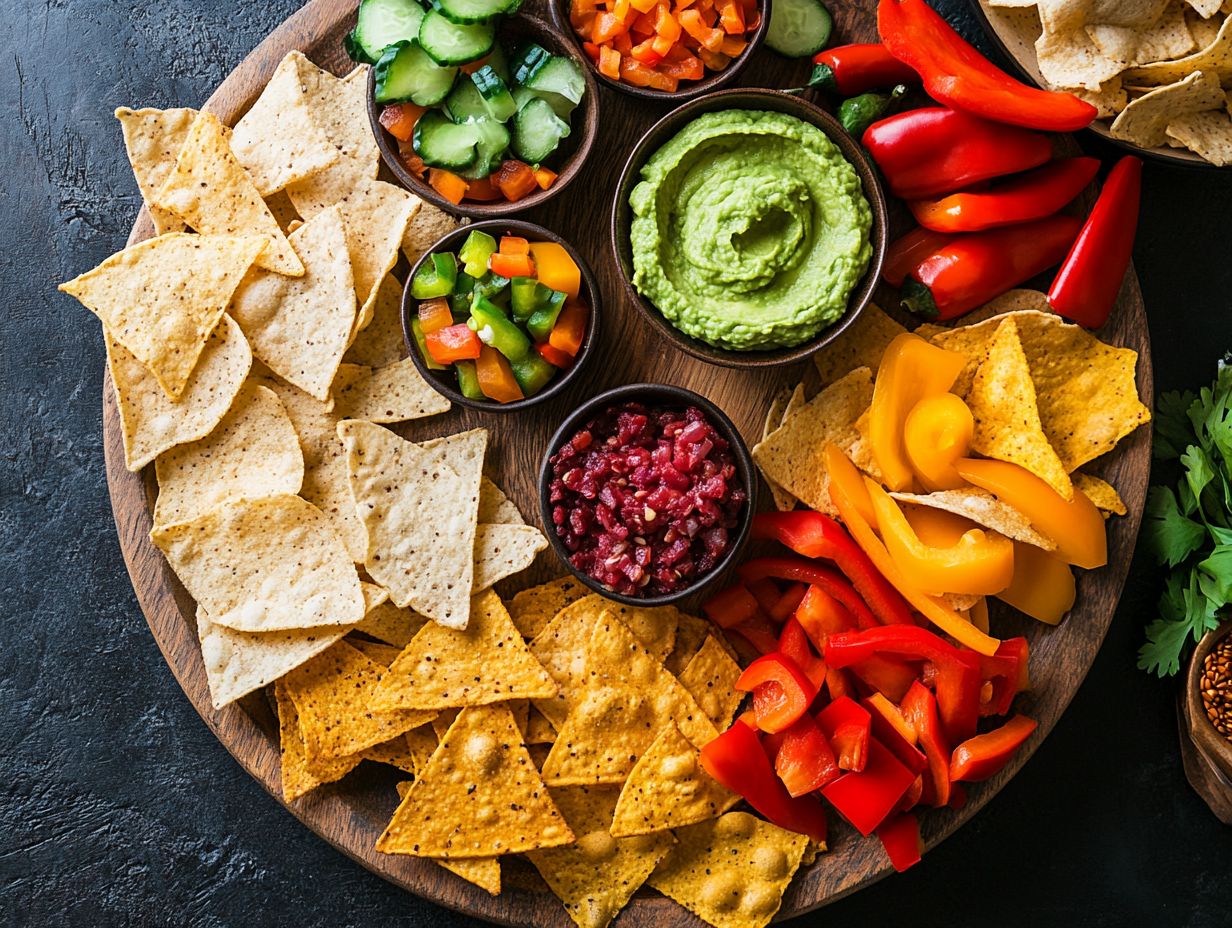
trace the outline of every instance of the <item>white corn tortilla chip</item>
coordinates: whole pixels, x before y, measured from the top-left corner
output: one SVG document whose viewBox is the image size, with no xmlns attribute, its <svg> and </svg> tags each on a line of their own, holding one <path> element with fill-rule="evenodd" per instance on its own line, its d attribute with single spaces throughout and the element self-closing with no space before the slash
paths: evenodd
<svg viewBox="0 0 1232 928">
<path fill-rule="evenodd" d="M 403 287 L 394 276 L 388 275 L 380 283 L 372 309 L 372 314 L 369 324 L 353 333 L 352 342 L 344 357 L 344 362 L 374 368 L 388 366 L 408 356 L 402 329 L 402 315 L 401 306 Z"/>
<path fill-rule="evenodd" d="M 345 365 L 357 369 L 348 371 L 345 386 L 335 386 L 335 398 L 338 412 L 342 418 L 361 419 L 377 423 L 388 423 L 412 420 L 447 412 L 451 405 L 449 400 L 430 386 L 410 358 L 404 358 L 392 364 L 374 370 L 364 367 Z"/>
<path fill-rule="evenodd" d="M 1198 72 L 1210 72 L 1222 80 L 1232 79 L 1232 17 L 1225 19 L 1214 40 L 1205 47 L 1185 57 L 1171 61 L 1164 61 L 1148 64 L 1126 71 L 1122 77 L 1128 86 L 1154 86 L 1174 84 Z"/>
<path fill-rule="evenodd" d="M 1188 114 L 1224 107 L 1226 100 L 1216 73 L 1197 71 L 1174 84 L 1160 87 L 1131 102 L 1112 124 L 1110 133 L 1113 137 L 1144 147 L 1154 147 L 1167 144 L 1167 125 Z"/>
<path fill-rule="evenodd" d="M 546 537 L 535 526 L 497 523 L 477 525 L 474 550 L 475 569 L 473 587 L 476 592 L 486 589 L 508 576 L 518 573 L 531 565 L 540 551 L 545 550 L 548 544 Z"/>
<path fill-rule="evenodd" d="M 175 214 L 152 204 L 155 195 L 174 169 L 177 155 L 197 114 L 196 109 L 176 108 L 161 110 L 150 108 L 135 110 L 121 106 L 113 112 L 121 125 L 128 157 L 137 183 L 158 235 L 183 230 L 185 225 Z"/>
<path fill-rule="evenodd" d="M 1175 140 L 1214 165 L 1225 166 L 1232 164 L 1232 120 L 1227 111 L 1223 109 L 1189 114 L 1175 119 L 1168 124 L 1166 133 L 1170 140 Z"/>
<path fill-rule="evenodd" d="M 1195 49 L 1196 45 L 1180 5 L 1170 4 L 1159 19 L 1146 28 L 1103 24 L 1091 24 L 1086 27 L 1087 33 L 1102 54 L 1126 67 L 1162 60 L 1169 60 L 1181 57 Z"/>
</svg>

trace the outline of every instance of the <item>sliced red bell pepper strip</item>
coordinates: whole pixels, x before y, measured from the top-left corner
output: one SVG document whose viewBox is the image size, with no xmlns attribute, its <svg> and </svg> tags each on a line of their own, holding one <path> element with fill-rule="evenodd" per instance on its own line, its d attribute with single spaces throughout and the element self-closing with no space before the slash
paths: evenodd
<svg viewBox="0 0 1232 928">
<path fill-rule="evenodd" d="M 920 861 L 923 849 L 918 820 L 914 814 L 902 813 L 887 821 L 877 828 L 876 832 L 896 872 L 903 872 Z"/>
<path fill-rule="evenodd" d="M 797 609 L 807 593 L 808 587 L 802 583 L 794 583 L 783 592 L 775 604 L 769 610 L 770 618 L 775 621 L 782 622 L 791 617 Z"/>
<path fill-rule="evenodd" d="M 815 584 L 811 584 L 796 609 L 793 620 L 797 622 L 819 652 L 823 649 L 826 641 L 830 635 L 845 631 L 854 630 L 857 626 L 850 614 L 839 602 Z"/>
<path fill-rule="evenodd" d="M 528 254 L 508 254 L 497 252 L 491 255 L 489 259 L 489 268 L 493 273 L 506 278 L 521 277 L 535 277 L 534 263 Z"/>
<path fill-rule="evenodd" d="M 884 694 L 894 702 L 899 701 L 919 675 L 917 670 L 901 660 L 879 655 L 874 655 L 850 665 L 849 671 L 874 691 Z"/>
<path fill-rule="evenodd" d="M 998 773 L 1036 729 L 1038 722 L 1020 713 L 995 730 L 975 736 L 961 743 L 954 750 L 949 769 L 951 781 L 982 781 Z"/>
<path fill-rule="evenodd" d="M 863 771 L 847 773 L 823 787 L 820 793 L 862 834 L 868 836 L 892 813 L 914 782 L 915 776 L 886 748 L 874 738 L 869 740 L 867 761 Z"/>
<path fill-rule="evenodd" d="M 844 697 L 857 697 L 852 676 L 848 671 L 831 667 L 827 665 L 826 682 L 827 689 L 832 700 Z"/>
<path fill-rule="evenodd" d="M 851 44 L 823 50 L 813 58 L 814 68 L 808 85 L 849 98 L 876 88 L 889 87 L 899 84 L 912 84 L 919 81 L 919 76 L 912 68 L 896 58 L 880 43 Z"/>
<path fill-rule="evenodd" d="M 780 588 L 772 579 L 765 577 L 756 580 L 747 582 L 746 586 L 748 590 L 758 602 L 759 610 L 768 617 L 782 595 Z"/>
<path fill-rule="evenodd" d="M 926 258 L 939 251 L 944 246 L 953 240 L 953 235 L 940 233 L 921 227 L 917 227 L 894 241 L 888 247 L 882 270 L 882 278 L 893 287 L 900 287 L 907 276 Z"/>
<path fill-rule="evenodd" d="M 702 609 L 710 620 L 724 629 L 731 628 L 756 616 L 760 610 L 758 602 L 743 584 L 736 584 L 710 598 L 703 604 Z"/>
<path fill-rule="evenodd" d="M 780 651 L 762 656 L 744 669 L 734 686 L 736 690 L 753 693 L 753 705 L 759 728 L 767 732 L 779 732 L 790 726 L 807 711 L 817 693 L 817 688 L 803 671 L 791 659 Z"/>
<path fill-rule="evenodd" d="M 838 756 L 838 764 L 841 769 L 849 771 L 862 771 L 867 762 L 871 729 L 871 717 L 869 712 L 849 697 L 844 696 L 836 698 L 817 714 L 816 720 L 822 731 L 830 741 L 835 752 Z"/>
<path fill-rule="evenodd" d="M 827 832 L 825 807 L 813 796 L 792 797 L 776 774 L 754 730 L 744 724 L 734 724 L 701 749 L 700 762 L 709 775 L 729 789 L 739 794 L 756 810 L 773 823 L 821 842 L 825 840 Z"/>
<path fill-rule="evenodd" d="M 820 655 L 814 652 L 807 635 L 800 623 L 794 617 L 789 617 L 783 627 L 778 640 L 778 650 L 791 659 L 806 675 L 818 691 L 825 684 L 827 672 L 826 666 Z"/>
<path fill-rule="evenodd" d="M 896 807 L 896 811 L 905 812 L 914 808 L 920 803 L 923 796 L 924 788 L 924 775 L 922 774 L 917 776 L 912 785 L 904 795 L 898 806 Z"/>
<path fill-rule="evenodd" d="M 464 359 L 476 359 L 480 357 L 483 346 L 475 332 L 463 323 L 444 327 L 425 334 L 425 346 L 435 362 L 442 364 L 450 364 L 454 361 Z"/>
<path fill-rule="evenodd" d="M 775 771 L 792 797 L 798 797 L 817 790 L 841 775 L 837 759 L 830 744 L 813 718 L 806 714 L 782 732 L 782 741 L 775 755 Z"/>
<path fill-rule="evenodd" d="M 981 680 L 992 685 L 988 702 L 981 702 L 980 715 L 1008 715 L 1015 695 L 1030 687 L 1028 660 L 1029 648 L 1027 639 L 1019 637 L 1004 640 L 994 656 L 979 656 Z"/>
<path fill-rule="evenodd" d="M 1071 94 L 1034 88 L 1016 80 L 994 66 L 963 38 L 923 0 L 881 0 L 878 6 L 878 29 L 883 42 L 891 53 L 919 73 L 929 96 L 942 103 L 1002 122 L 1053 132 L 1071 132 L 1088 126 L 1098 115 L 1095 107 Z"/>
<path fill-rule="evenodd" d="M 1105 181 L 1099 197 L 1049 290 L 1048 302 L 1058 314 L 1076 323 L 1092 329 L 1102 326 L 1111 312 L 1130 261 L 1137 228 L 1140 204 L 1142 160 L 1133 156 L 1125 156 L 1115 165 Z"/>
<path fill-rule="evenodd" d="M 869 699 L 865 699 L 860 703 L 869 713 L 871 720 L 871 736 L 883 744 L 915 776 L 919 776 L 928 766 L 927 758 L 923 751 L 905 737 L 897 722 L 906 723 L 897 707 L 885 700 L 889 710 L 899 715 L 899 719 L 893 722 L 885 714 L 887 710 L 881 708 Z"/>
<path fill-rule="evenodd" d="M 747 582 L 766 576 L 802 582 L 818 586 L 845 607 L 860 627 L 871 627 L 878 624 L 868 606 L 845 577 L 834 569 L 796 557 L 766 557 L 752 559 L 739 567 L 737 573 Z"/>
<path fill-rule="evenodd" d="M 729 630 L 750 644 L 758 656 L 774 653 L 778 650 L 778 639 L 776 629 L 764 615 L 760 613 Z"/>
<path fill-rule="evenodd" d="M 921 683 L 916 682 L 910 689 L 901 704 L 904 717 L 917 733 L 920 747 L 928 761 L 923 800 L 939 808 L 949 803 L 951 781 L 949 774 L 951 754 L 937 714 L 936 700 L 931 691 Z"/>
</svg>

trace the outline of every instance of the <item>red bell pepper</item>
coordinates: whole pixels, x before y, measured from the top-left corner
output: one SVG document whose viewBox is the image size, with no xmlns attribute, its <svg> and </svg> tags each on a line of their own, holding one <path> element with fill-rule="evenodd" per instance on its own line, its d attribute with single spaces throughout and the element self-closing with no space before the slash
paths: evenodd
<svg viewBox="0 0 1232 928">
<path fill-rule="evenodd" d="M 920 748 L 924 753 L 927 760 L 924 800 L 938 808 L 949 803 L 951 782 L 949 774 L 951 755 L 948 743 L 941 728 L 934 696 L 923 684 L 916 682 L 902 701 L 901 708 L 907 721 L 916 730 Z"/>
<path fill-rule="evenodd" d="M 553 347 L 575 357 L 580 349 L 585 336 L 589 311 L 582 303 L 570 302 L 565 305 L 549 336 L 549 342 Z"/>
<path fill-rule="evenodd" d="M 770 619 L 779 622 L 785 621 L 793 615 L 806 595 L 808 588 L 804 583 L 795 583 L 782 592 L 777 601 L 769 610 Z"/>
<path fill-rule="evenodd" d="M 777 630 L 763 614 L 759 613 L 731 628 L 731 632 L 739 636 L 749 643 L 758 655 L 764 655 L 772 653 L 778 650 Z"/>
<path fill-rule="evenodd" d="M 956 32 L 923 0 L 881 0 L 878 6 L 878 28 L 886 49 L 921 75 L 928 95 L 939 102 L 998 121 L 1046 131 L 1071 132 L 1086 127 L 1097 117 L 1097 108 L 1071 94 L 1034 88 L 1016 80 L 994 66 Z"/>
<path fill-rule="evenodd" d="M 754 517 L 752 533 L 754 538 L 768 538 L 776 540 L 805 557 L 833 560 L 880 622 L 885 625 L 914 624 L 912 612 L 904 599 L 879 572 L 865 553 L 837 521 L 821 513 L 809 510 L 799 510 L 789 512 L 763 513 Z"/>
<path fill-rule="evenodd" d="M 535 277 L 535 268 L 533 260 L 528 254 L 509 254 L 498 252 L 492 254 L 489 259 L 489 269 L 495 274 L 506 278 L 521 277 Z"/>
<path fill-rule="evenodd" d="M 479 357 L 483 346 L 476 333 L 465 324 L 458 324 L 444 327 L 425 334 L 424 341 L 429 354 L 437 363 L 447 365 L 457 360 L 466 359 L 475 359 Z"/>
<path fill-rule="evenodd" d="M 877 702 L 870 698 L 862 701 L 861 706 L 869 713 L 871 721 L 870 735 L 880 742 L 905 766 L 912 772 L 913 776 L 919 776 L 927 767 L 927 756 L 903 734 L 903 727 L 909 728 L 899 709 L 883 697 L 881 701 Z M 892 720 L 889 713 L 896 713 L 897 718 Z"/>
<path fill-rule="evenodd" d="M 1029 647 L 1025 638 L 1018 637 L 1003 640 L 994 656 L 979 656 L 981 680 L 991 685 L 989 700 L 981 702 L 980 715 L 1008 715 L 1014 696 L 1030 687 L 1028 662 L 1029 658 Z"/>
<path fill-rule="evenodd" d="M 997 729 L 971 738 L 963 742 L 954 750 L 949 769 L 950 780 L 971 782 L 985 780 L 999 772 L 1037 727 L 1036 721 L 1020 713 Z"/>
<path fill-rule="evenodd" d="M 822 650 L 829 635 L 851 630 L 857 627 L 855 621 L 841 604 L 817 585 L 810 585 L 794 614 L 793 620 L 799 624 L 818 651 Z"/>
<path fill-rule="evenodd" d="M 831 699 L 838 699 L 845 696 L 855 698 L 857 694 L 851 674 L 847 671 L 827 666 L 826 685 Z"/>
<path fill-rule="evenodd" d="M 798 797 L 817 790 L 840 776 L 842 772 L 831 746 L 814 719 L 805 714 L 782 733 L 782 741 L 775 754 L 774 769 L 792 797 Z"/>
<path fill-rule="evenodd" d="M 923 849 L 918 820 L 914 814 L 902 813 L 887 821 L 878 828 L 876 832 L 896 872 L 903 872 L 920 861 Z"/>
<path fill-rule="evenodd" d="M 767 577 L 748 582 L 746 586 L 748 590 L 757 601 L 760 610 L 764 615 L 769 616 L 770 610 L 774 608 L 782 594 L 781 590 L 773 580 Z"/>
<path fill-rule="evenodd" d="M 789 617 L 783 627 L 778 640 L 778 650 L 791 659 L 806 675 L 818 691 L 825 684 L 827 672 L 826 666 L 820 655 L 814 652 L 807 635 L 798 620 Z"/>
<path fill-rule="evenodd" d="M 1099 168 L 1100 160 L 1090 157 L 1077 157 L 1052 161 L 1031 171 L 984 189 L 961 191 L 943 197 L 911 201 L 907 204 L 918 223 L 928 229 L 947 234 L 978 231 L 1042 218 L 1053 214 L 1075 198 L 1093 179 Z"/>
<path fill-rule="evenodd" d="M 1080 221 L 1064 214 L 1004 228 L 959 236 L 936 253 L 924 259 L 904 282 L 900 298 L 904 308 L 929 321 L 944 321 L 954 319 L 985 303 L 1061 261 L 1079 231 Z"/>
<path fill-rule="evenodd" d="M 936 253 L 953 240 L 955 236 L 936 232 L 922 227 L 917 227 L 894 241 L 888 247 L 882 270 L 882 278 L 893 287 L 900 287 L 907 276 L 926 258 Z"/>
<path fill-rule="evenodd" d="M 924 788 L 924 775 L 922 774 L 917 776 L 912 785 L 904 795 L 898 806 L 896 807 L 896 811 L 905 812 L 915 808 L 920 803 L 923 796 Z"/>
<path fill-rule="evenodd" d="M 814 68 L 808 84 L 845 97 L 852 97 L 873 89 L 901 84 L 912 84 L 919 81 L 919 76 L 912 68 L 896 58 L 880 43 L 851 44 L 823 50 L 813 58 Z"/>
<path fill-rule="evenodd" d="M 743 584 L 737 584 L 712 597 L 703 604 L 702 609 L 710 620 L 724 629 L 731 628 L 758 615 L 759 605 L 757 601 Z"/>
<path fill-rule="evenodd" d="M 1137 227 L 1140 203 L 1142 160 L 1133 156 L 1124 156 L 1114 167 L 1107 178 L 1097 201 L 1049 290 L 1048 301 L 1057 314 L 1093 330 L 1103 325 L 1111 312 L 1130 261 Z"/>
<path fill-rule="evenodd" d="M 838 755 L 838 766 L 844 771 L 862 771 L 866 765 L 871 734 L 871 717 L 869 712 L 850 698 L 845 696 L 836 698 L 817 714 L 816 721 Z"/>
<path fill-rule="evenodd" d="M 765 655 L 746 667 L 734 685 L 736 690 L 753 693 L 753 705 L 759 728 L 767 732 L 779 732 L 790 726 L 807 711 L 817 693 L 817 688 L 803 671 L 785 654 L 777 652 Z"/>
<path fill-rule="evenodd" d="M 928 107 L 899 113 L 876 122 L 865 131 L 861 141 L 882 171 L 892 194 L 910 200 L 950 193 L 989 179 L 1038 167 L 1051 158 L 1052 144 L 1046 135 L 994 122 L 943 107 Z"/>
<path fill-rule="evenodd" d="M 728 730 L 706 744 L 700 752 L 700 762 L 709 775 L 729 789 L 739 794 L 756 810 L 776 825 L 806 835 L 818 842 L 824 842 L 827 832 L 825 807 L 812 796 L 792 797 L 776 774 L 754 730 L 744 724 L 733 724 Z"/>
<path fill-rule="evenodd" d="M 768 557 L 752 559 L 746 562 L 736 570 L 745 582 L 768 576 L 816 585 L 840 603 L 851 615 L 860 627 L 871 627 L 878 624 L 869 608 L 849 581 L 834 569 L 797 557 Z"/>
<path fill-rule="evenodd" d="M 868 836 L 892 813 L 914 782 L 915 776 L 876 739 L 870 739 L 868 745 L 868 759 L 863 771 L 847 773 L 823 787 L 820 793 L 862 834 Z"/>
<path fill-rule="evenodd" d="M 879 655 L 874 655 L 849 666 L 850 672 L 875 692 L 880 692 L 895 702 L 899 701 L 919 675 L 919 671 L 901 660 Z"/>
</svg>

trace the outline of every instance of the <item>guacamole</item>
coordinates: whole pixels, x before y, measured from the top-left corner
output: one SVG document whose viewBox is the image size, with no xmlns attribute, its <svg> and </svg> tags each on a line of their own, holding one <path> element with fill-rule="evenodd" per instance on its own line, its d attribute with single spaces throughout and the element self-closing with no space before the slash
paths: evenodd
<svg viewBox="0 0 1232 928">
<path fill-rule="evenodd" d="M 793 346 L 808 340 L 843 315 L 852 291 L 865 272 L 871 257 L 871 211 L 854 168 L 821 130 L 795 117 L 771 111 L 731 110 L 703 114 L 689 124 L 648 159 L 630 196 L 634 285 L 677 329 L 717 347 L 735 350 L 761 350 Z"/>
</svg>

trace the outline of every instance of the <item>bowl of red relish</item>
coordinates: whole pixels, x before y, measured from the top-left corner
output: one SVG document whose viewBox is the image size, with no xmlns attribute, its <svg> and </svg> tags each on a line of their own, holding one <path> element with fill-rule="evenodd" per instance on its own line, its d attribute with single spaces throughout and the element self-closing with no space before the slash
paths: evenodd
<svg viewBox="0 0 1232 928">
<path fill-rule="evenodd" d="M 733 562 L 747 539 L 755 506 L 755 475 L 747 447 L 730 419 L 713 403 L 692 391 L 669 385 L 633 384 L 602 392 L 574 411 L 559 427 L 549 443 L 540 470 L 540 511 L 553 549 L 574 575 L 595 591 L 629 605 L 660 605 L 681 600 L 699 591 Z"/>
</svg>

